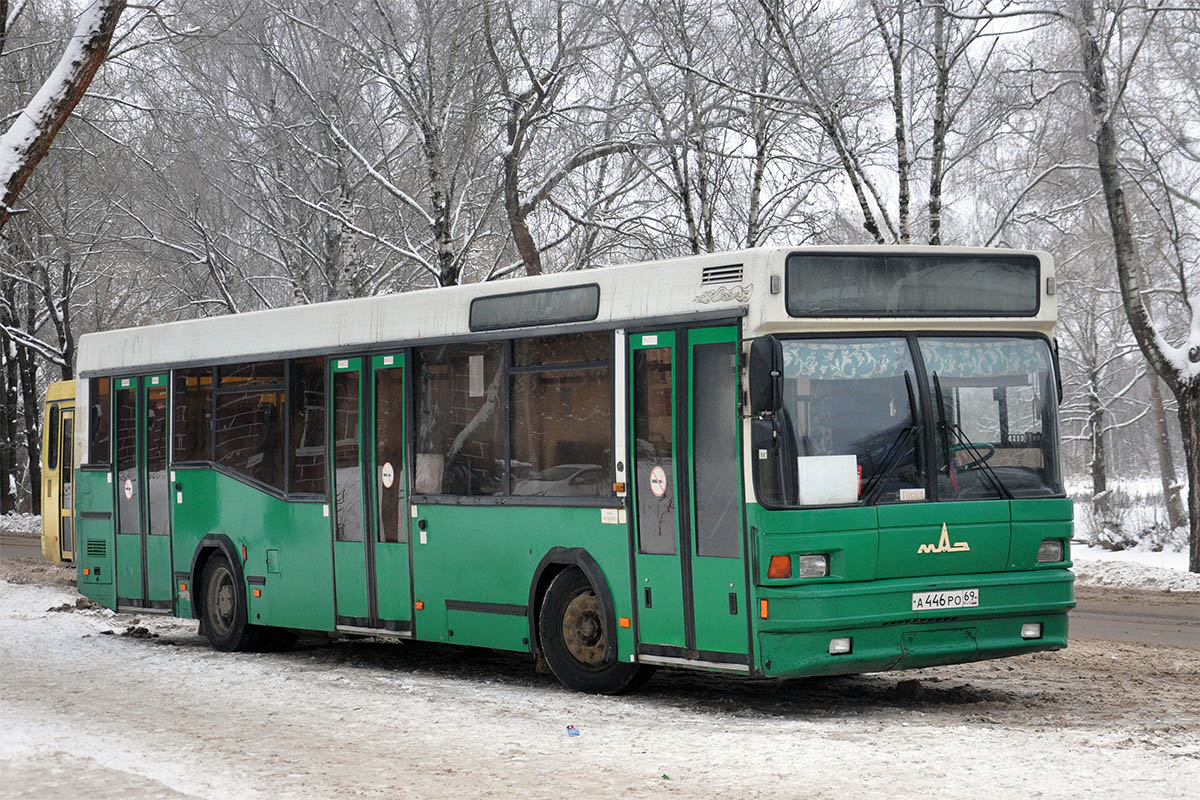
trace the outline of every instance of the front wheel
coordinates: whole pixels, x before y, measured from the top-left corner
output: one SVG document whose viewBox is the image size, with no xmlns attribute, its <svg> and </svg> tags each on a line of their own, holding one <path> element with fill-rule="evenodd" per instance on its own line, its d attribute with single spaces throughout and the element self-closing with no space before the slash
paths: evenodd
<svg viewBox="0 0 1200 800">
<path fill-rule="evenodd" d="M 651 668 L 617 661 L 614 653 L 610 654 L 606 636 L 605 609 L 586 576 L 578 569 L 570 568 L 556 576 L 547 590 L 539 619 L 539 634 L 544 655 L 551 670 L 564 685 L 578 691 L 602 694 L 619 694 L 634 688 L 648 679 Z"/>
</svg>

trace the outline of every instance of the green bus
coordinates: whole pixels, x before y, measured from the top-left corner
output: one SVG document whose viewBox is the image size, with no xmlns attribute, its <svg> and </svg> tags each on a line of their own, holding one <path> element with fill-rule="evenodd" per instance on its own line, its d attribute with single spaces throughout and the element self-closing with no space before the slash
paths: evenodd
<svg viewBox="0 0 1200 800">
<path fill-rule="evenodd" d="M 80 592 L 115 611 L 195 617 L 212 647 L 226 651 L 287 645 L 300 630 L 441 642 L 530 653 L 573 690 L 625 692 L 661 665 L 761 676 L 832 675 L 947 664 L 1064 648 L 1074 587 L 1069 558 L 1073 511 L 1062 486 L 1056 418 L 1061 389 L 1052 335 L 1056 312 L 1052 260 L 1042 252 L 940 247 L 758 248 L 88 334 L 79 340 L 74 505 Z"/>
</svg>

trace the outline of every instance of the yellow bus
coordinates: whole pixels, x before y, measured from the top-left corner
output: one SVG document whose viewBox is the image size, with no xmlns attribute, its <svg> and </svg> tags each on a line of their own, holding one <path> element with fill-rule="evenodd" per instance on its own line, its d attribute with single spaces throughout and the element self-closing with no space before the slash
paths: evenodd
<svg viewBox="0 0 1200 800">
<path fill-rule="evenodd" d="M 73 512 L 74 502 L 72 477 L 74 465 L 73 450 L 75 395 L 75 380 L 52 383 L 48 388 L 43 409 L 42 460 L 42 525 L 41 546 L 44 557 L 55 563 L 73 563 L 75 559 L 75 544 Z"/>
</svg>

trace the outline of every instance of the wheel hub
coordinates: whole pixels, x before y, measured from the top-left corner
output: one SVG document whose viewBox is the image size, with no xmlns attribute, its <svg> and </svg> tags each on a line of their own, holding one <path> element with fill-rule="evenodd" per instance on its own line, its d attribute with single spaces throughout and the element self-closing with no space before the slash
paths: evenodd
<svg viewBox="0 0 1200 800">
<path fill-rule="evenodd" d="M 570 600 L 565 609 L 562 621 L 563 640 L 567 650 L 574 659 L 585 665 L 592 667 L 604 666 L 606 653 L 601 605 L 593 592 L 585 592 L 577 595 Z"/>
</svg>

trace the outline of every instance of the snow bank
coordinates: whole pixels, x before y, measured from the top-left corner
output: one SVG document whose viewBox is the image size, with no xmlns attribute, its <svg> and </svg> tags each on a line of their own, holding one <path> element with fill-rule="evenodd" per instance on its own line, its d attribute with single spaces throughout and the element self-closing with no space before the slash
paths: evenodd
<svg viewBox="0 0 1200 800">
<path fill-rule="evenodd" d="M 33 514 L 13 512 L 0 517 L 0 532 L 34 534 L 41 535 L 41 516 Z"/>
<path fill-rule="evenodd" d="M 1075 559 L 1073 568 L 1078 583 L 1082 585 L 1102 586 L 1178 592 L 1200 592 L 1200 574 L 1169 568 L 1148 565 L 1131 561 L 1097 559 L 1093 560 Z"/>
</svg>

